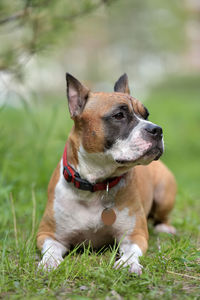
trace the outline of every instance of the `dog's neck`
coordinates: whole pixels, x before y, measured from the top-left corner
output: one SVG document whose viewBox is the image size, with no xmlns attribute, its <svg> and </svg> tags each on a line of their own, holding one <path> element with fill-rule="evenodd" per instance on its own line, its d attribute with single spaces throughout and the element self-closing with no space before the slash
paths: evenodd
<svg viewBox="0 0 200 300">
<path fill-rule="evenodd" d="M 108 178 L 114 177 L 116 176 L 115 174 L 117 167 L 111 156 L 104 153 L 98 152 L 100 153 L 89 153 L 84 149 L 82 145 L 81 144 L 78 150 L 78 163 L 77 170 L 81 177 L 87 179 L 89 182 L 94 183 L 102 181 Z"/>
<path fill-rule="evenodd" d="M 109 178 L 116 177 L 121 175 L 128 171 L 123 168 L 119 168 L 118 164 L 115 162 L 110 154 L 102 153 L 101 152 L 97 153 L 89 153 L 85 150 L 81 144 L 78 144 L 77 139 L 70 136 L 67 142 L 68 152 L 68 162 L 81 177 L 81 178 L 85 179 L 91 183 L 95 183 L 103 181 Z"/>
</svg>

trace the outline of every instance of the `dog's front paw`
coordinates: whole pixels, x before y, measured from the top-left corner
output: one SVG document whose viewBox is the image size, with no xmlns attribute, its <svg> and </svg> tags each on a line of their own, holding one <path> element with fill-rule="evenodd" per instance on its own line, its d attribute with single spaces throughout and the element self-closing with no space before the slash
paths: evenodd
<svg viewBox="0 0 200 300">
<path fill-rule="evenodd" d="M 63 258 L 61 257 L 55 257 L 48 255 L 44 255 L 42 259 L 38 265 L 38 270 L 52 271 L 52 270 L 56 269 L 63 260 Z"/>
<path fill-rule="evenodd" d="M 142 274 L 142 270 L 143 266 L 141 264 L 140 265 L 138 260 L 134 258 L 129 258 L 127 261 L 127 257 L 123 257 L 123 255 L 120 259 L 115 262 L 114 267 L 115 269 L 119 269 L 121 267 L 127 267 L 128 265 L 129 269 L 129 272 L 132 273 L 137 273 L 135 274 L 140 275 Z"/>
</svg>

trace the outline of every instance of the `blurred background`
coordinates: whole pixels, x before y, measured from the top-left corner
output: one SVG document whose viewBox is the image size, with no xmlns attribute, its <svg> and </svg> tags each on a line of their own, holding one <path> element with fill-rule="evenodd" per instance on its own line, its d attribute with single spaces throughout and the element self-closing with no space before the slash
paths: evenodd
<svg viewBox="0 0 200 300">
<path fill-rule="evenodd" d="M 163 159 L 176 176 L 179 188 L 176 210 L 176 223 L 181 224 L 188 221 L 192 225 L 193 216 L 200 210 L 199 197 L 200 139 L 199 135 L 200 123 L 200 0 L 156 0 L 152 1 L 128 0 L 59 0 L 55 1 L 39 0 L 17 0 L 13 1 L 1 0 L 0 5 L 0 197 L 4 213 L 1 219 L 3 227 L 9 228 L 10 218 L 10 200 L 12 196 L 16 205 L 16 212 L 21 228 L 25 223 L 31 225 L 31 208 L 32 202 L 37 204 L 35 226 L 37 226 L 46 202 L 46 188 L 52 172 L 62 154 L 65 142 L 72 124 L 67 111 L 65 72 L 69 72 L 95 91 L 113 91 L 114 82 L 125 72 L 128 74 L 131 93 L 145 104 L 150 112 L 150 120 L 162 126 L 164 130 L 165 144 L 165 152 Z M 183 211 L 187 212 L 183 220 Z M 192 211 L 188 213 L 192 206 Z"/>
</svg>

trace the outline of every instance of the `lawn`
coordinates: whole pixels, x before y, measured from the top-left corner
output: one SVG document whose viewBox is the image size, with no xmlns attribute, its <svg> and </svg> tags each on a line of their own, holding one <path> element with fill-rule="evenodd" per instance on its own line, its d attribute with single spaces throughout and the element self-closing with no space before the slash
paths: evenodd
<svg viewBox="0 0 200 300">
<path fill-rule="evenodd" d="M 200 299 L 200 223 L 200 198 L 199 194 L 200 186 L 200 140 L 199 136 L 200 126 L 200 77 L 182 77 L 169 80 L 153 89 L 145 103 L 150 112 L 150 119 L 163 127 L 165 140 L 165 153 L 162 159 L 175 174 L 178 185 L 178 193 L 175 208 L 171 217 L 172 223 L 177 229 L 177 235 L 174 237 L 163 234 L 156 235 L 149 224 L 150 236 L 149 249 L 142 261 L 144 268 L 143 274 L 139 277 L 129 274 L 127 269 L 114 270 L 113 266 L 116 248 L 104 249 L 98 253 L 87 247 L 81 252 L 76 249 L 68 255 L 59 269 L 49 273 L 37 272 L 37 264 L 40 259 L 40 254 L 36 247 L 35 237 L 38 225 L 45 207 L 47 185 L 52 172 L 62 154 L 67 136 L 72 123 L 67 112 L 67 104 L 64 94 L 62 99 L 46 99 L 42 103 L 36 101 L 30 106 L 23 104 L 21 109 L 5 106 L 0 109 L 0 197 L 1 205 L 0 220 L 1 256 L 0 299 L 128 299 Z"/>
</svg>

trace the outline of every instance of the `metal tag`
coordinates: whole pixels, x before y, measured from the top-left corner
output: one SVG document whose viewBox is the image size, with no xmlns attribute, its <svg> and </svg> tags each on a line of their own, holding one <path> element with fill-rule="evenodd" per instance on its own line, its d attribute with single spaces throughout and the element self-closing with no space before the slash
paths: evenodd
<svg viewBox="0 0 200 300">
<path fill-rule="evenodd" d="M 110 226 L 114 223 L 116 219 L 116 216 L 115 211 L 111 208 L 106 208 L 102 211 L 101 218 L 104 224 Z"/>
</svg>

